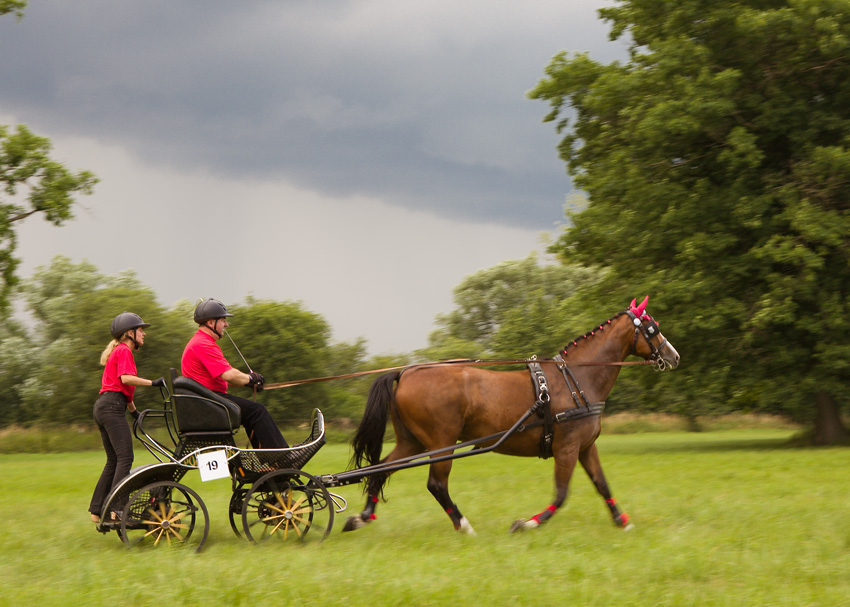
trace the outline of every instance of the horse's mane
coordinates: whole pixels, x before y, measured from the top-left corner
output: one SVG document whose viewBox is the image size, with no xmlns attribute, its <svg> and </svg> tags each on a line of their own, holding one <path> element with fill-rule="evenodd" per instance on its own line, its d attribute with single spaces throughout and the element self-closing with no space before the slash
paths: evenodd
<svg viewBox="0 0 850 607">
<path fill-rule="evenodd" d="M 564 346 L 559 352 L 562 355 L 566 355 L 568 348 L 578 346 L 580 340 L 586 340 L 595 335 L 597 331 L 600 331 L 604 329 L 620 316 L 621 316 L 627 312 L 620 312 L 590 331 L 576 338 L 572 341 Z"/>
</svg>

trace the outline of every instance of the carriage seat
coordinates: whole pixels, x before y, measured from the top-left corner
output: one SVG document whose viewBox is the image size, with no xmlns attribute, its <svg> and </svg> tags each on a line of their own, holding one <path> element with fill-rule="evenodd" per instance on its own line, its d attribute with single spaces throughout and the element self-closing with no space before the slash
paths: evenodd
<svg viewBox="0 0 850 607">
<path fill-rule="evenodd" d="M 182 375 L 173 379 L 173 410 L 179 432 L 234 432 L 239 429 L 241 422 L 241 411 L 237 405 L 193 380 Z"/>
</svg>

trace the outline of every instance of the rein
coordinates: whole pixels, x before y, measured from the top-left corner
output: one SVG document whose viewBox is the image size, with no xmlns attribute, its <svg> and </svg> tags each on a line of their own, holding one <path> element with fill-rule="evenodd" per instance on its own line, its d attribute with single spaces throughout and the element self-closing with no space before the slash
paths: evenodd
<svg viewBox="0 0 850 607">
<path fill-rule="evenodd" d="M 264 390 L 276 389 L 296 386 L 306 384 L 359 377 L 374 374 L 425 367 L 435 367 L 460 364 L 478 366 L 488 366 L 518 364 L 527 365 L 531 359 L 490 359 L 486 360 L 474 359 L 451 360 L 421 363 L 376 369 L 326 377 L 313 378 L 268 384 L 264 384 Z M 641 361 L 607 362 L 579 361 L 558 361 L 558 365 L 587 366 L 633 366 L 658 364 L 650 360 Z M 545 360 L 538 360 L 538 362 L 557 362 Z"/>
</svg>

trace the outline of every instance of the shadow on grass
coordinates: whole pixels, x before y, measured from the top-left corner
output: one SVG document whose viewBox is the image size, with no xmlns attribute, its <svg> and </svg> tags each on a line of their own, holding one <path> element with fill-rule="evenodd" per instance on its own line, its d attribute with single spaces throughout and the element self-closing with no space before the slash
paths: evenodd
<svg viewBox="0 0 850 607">
<path fill-rule="evenodd" d="M 619 436 L 610 441 L 605 442 L 605 451 L 609 453 L 626 453 L 630 454 L 643 453 L 684 453 L 751 452 L 785 450 L 792 451 L 831 449 L 849 449 L 850 444 L 820 446 L 812 443 L 810 433 L 798 432 L 793 434 L 780 436 L 723 436 L 727 433 L 695 433 L 691 435 L 678 434 L 674 435 L 656 434 L 651 436 L 646 434 L 625 437 Z"/>
</svg>

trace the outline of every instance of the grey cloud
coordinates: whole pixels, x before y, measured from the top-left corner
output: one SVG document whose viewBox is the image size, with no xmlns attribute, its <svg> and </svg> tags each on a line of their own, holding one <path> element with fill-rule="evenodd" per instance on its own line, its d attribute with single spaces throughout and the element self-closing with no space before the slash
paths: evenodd
<svg viewBox="0 0 850 607">
<path fill-rule="evenodd" d="M 22 22 L 0 18 L 0 109 L 47 126 L 45 132 L 90 136 L 124 145 L 149 164 L 210 171 L 223 176 L 259 179 L 284 178 L 299 186 L 334 195 L 368 195 L 449 217 L 546 229 L 561 219 L 563 201 L 571 187 L 555 149 L 557 139 L 551 126 L 540 123 L 548 108 L 525 98 L 550 58 L 563 47 L 581 51 L 597 45 L 594 56 L 606 61 L 622 49 L 604 44 L 607 27 L 596 19 L 597 2 L 495 3 L 488 1 L 409 3 L 386 0 L 335 2 L 115 1 L 110 3 L 51 1 L 31 3 Z"/>
</svg>

